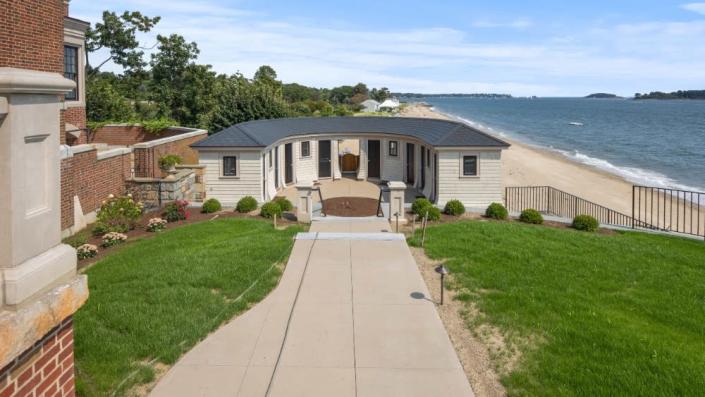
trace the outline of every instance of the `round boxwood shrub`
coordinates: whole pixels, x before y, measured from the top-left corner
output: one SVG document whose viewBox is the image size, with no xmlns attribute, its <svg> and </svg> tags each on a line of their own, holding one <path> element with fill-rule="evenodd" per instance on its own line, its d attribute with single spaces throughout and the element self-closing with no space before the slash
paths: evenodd
<svg viewBox="0 0 705 397">
<path fill-rule="evenodd" d="M 589 215 L 579 215 L 574 218 L 572 223 L 572 227 L 578 230 L 590 232 L 594 232 L 598 230 L 599 226 L 598 220 L 593 217 Z"/>
<path fill-rule="evenodd" d="M 291 211 L 293 210 L 293 206 L 292 202 L 285 197 L 281 196 L 277 196 L 279 197 L 275 197 L 273 201 L 279 204 L 280 206 L 282 211 L 286 212 Z"/>
<path fill-rule="evenodd" d="M 537 210 L 533 209 L 526 209 L 521 212 L 519 219 L 521 222 L 533 224 L 542 224 L 544 220 L 541 214 Z"/>
<path fill-rule="evenodd" d="M 251 196 L 245 196 L 239 200 L 236 206 L 236 211 L 242 213 L 247 213 L 255 210 L 258 206 L 257 200 Z"/>
<path fill-rule="evenodd" d="M 417 198 L 413 203 L 411 208 L 412 212 L 418 216 L 418 217 L 423 218 L 428 210 L 433 206 L 431 202 L 425 198 Z"/>
<path fill-rule="evenodd" d="M 465 213 L 465 208 L 463 204 L 458 200 L 451 200 L 446 203 L 444 210 L 444 214 L 445 212 L 447 215 L 458 216 L 459 216 Z"/>
<path fill-rule="evenodd" d="M 486 210 L 485 216 L 490 218 L 502 220 L 507 219 L 508 215 L 507 209 L 500 203 L 491 203 Z"/>
<path fill-rule="evenodd" d="M 204 213 L 213 213 L 221 210 L 222 208 L 221 204 L 217 199 L 213 198 L 212 198 L 205 201 L 202 206 L 201 212 Z"/>
<path fill-rule="evenodd" d="M 431 221 L 436 221 L 440 220 L 441 213 L 440 209 L 439 209 L 434 206 L 432 206 L 428 208 L 428 220 Z"/>
<path fill-rule="evenodd" d="M 279 219 L 283 212 L 280 204 L 274 201 L 270 201 L 262 205 L 260 212 L 260 215 L 266 218 L 272 218 L 275 214 Z"/>
</svg>

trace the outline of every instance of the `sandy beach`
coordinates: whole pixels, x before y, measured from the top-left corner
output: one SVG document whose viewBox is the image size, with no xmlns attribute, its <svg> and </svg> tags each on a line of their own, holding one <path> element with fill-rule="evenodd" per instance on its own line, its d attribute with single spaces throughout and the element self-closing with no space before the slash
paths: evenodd
<svg viewBox="0 0 705 397">
<path fill-rule="evenodd" d="M 572 161 L 557 153 L 537 148 L 502 137 L 512 146 L 502 154 L 503 170 L 503 181 L 506 186 L 531 186 L 548 185 L 628 215 L 631 215 L 632 197 L 632 184 L 620 177 L 589 166 Z M 450 117 L 419 104 L 413 104 L 402 109 L 402 116 L 409 117 L 437 118 L 450 119 Z"/>
</svg>

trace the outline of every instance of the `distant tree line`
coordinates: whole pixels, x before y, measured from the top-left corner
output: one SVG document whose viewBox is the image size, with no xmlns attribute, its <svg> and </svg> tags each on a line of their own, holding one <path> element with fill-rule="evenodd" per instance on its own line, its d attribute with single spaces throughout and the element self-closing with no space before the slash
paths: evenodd
<svg viewBox="0 0 705 397">
<path fill-rule="evenodd" d="M 87 118 L 91 124 L 110 122 L 135 122 L 164 119 L 183 126 L 203 128 L 216 132 L 240 122 L 259 119 L 287 117 L 348 115 L 361 109 L 360 103 L 370 98 L 381 101 L 391 96 L 388 88 L 370 89 L 363 83 L 326 89 L 308 87 L 297 83 L 285 84 L 278 80 L 276 71 L 268 65 L 262 65 L 250 79 L 239 73 L 228 75 L 215 73 L 211 66 L 197 63 L 199 52 L 198 45 L 177 34 L 157 36 L 156 50 L 147 60 L 136 36 L 138 32 L 148 32 L 160 21 L 159 17 L 150 18 L 138 12 L 126 12 L 121 15 L 105 10 L 102 20 L 87 32 L 86 46 L 88 54 L 103 49 L 109 51 L 109 56 L 94 67 L 87 63 Z M 99 69 L 110 61 L 123 68 L 123 73 L 104 72 Z"/>
<path fill-rule="evenodd" d="M 427 98 L 450 97 L 458 97 L 481 98 L 512 98 L 512 96 L 508 94 L 484 93 L 477 93 L 465 94 L 461 93 L 439 94 L 432 94 L 410 93 L 394 93 L 391 95 L 406 98 Z"/>
<path fill-rule="evenodd" d="M 634 98 L 638 100 L 655 99 L 665 100 L 674 99 L 688 99 L 701 100 L 705 99 L 705 90 L 680 90 L 674 92 L 666 93 L 658 91 L 652 92 L 646 94 L 636 93 Z"/>
</svg>

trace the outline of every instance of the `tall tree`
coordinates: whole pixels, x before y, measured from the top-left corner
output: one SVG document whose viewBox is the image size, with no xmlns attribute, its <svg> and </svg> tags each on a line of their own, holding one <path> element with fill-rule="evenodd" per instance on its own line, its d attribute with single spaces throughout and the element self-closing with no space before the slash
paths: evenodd
<svg viewBox="0 0 705 397">
<path fill-rule="evenodd" d="M 108 49 L 110 56 L 91 69 L 91 73 L 95 73 L 110 60 L 128 70 L 140 69 L 147 65 L 143 60 L 144 53 L 136 36 L 138 32 L 148 32 L 159 22 L 160 17 L 151 18 L 143 15 L 139 12 L 132 12 L 126 11 L 120 16 L 113 12 L 103 11 L 102 22 L 96 23 L 94 28 L 89 28 L 86 33 L 87 65 L 89 65 L 88 54 L 103 49 Z"/>
</svg>

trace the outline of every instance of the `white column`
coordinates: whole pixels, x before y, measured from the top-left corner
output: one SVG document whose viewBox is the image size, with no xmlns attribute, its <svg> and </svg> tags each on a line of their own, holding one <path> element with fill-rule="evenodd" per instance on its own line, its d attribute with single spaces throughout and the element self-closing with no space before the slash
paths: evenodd
<svg viewBox="0 0 705 397">
<path fill-rule="evenodd" d="M 310 223 L 312 219 L 313 204 L 312 199 L 313 181 L 303 181 L 296 184 L 297 194 L 297 199 L 296 214 L 298 222 L 303 223 Z"/>
<path fill-rule="evenodd" d="M 367 180 L 368 161 L 367 150 L 368 144 L 367 146 L 368 139 L 360 139 L 359 149 L 360 153 L 359 160 L 359 166 L 357 178 L 359 180 Z"/>
<path fill-rule="evenodd" d="M 389 214 L 389 221 L 396 221 L 396 213 L 399 217 L 399 222 L 406 222 L 404 205 L 405 205 L 404 199 L 406 186 L 405 182 L 397 181 L 389 181 L 388 186 L 390 191 L 389 198 L 390 209 Z"/>
</svg>

